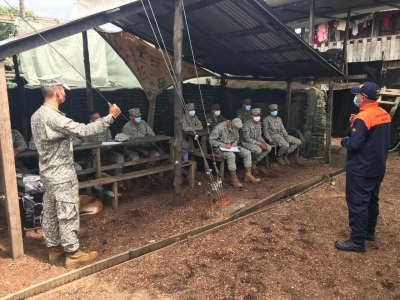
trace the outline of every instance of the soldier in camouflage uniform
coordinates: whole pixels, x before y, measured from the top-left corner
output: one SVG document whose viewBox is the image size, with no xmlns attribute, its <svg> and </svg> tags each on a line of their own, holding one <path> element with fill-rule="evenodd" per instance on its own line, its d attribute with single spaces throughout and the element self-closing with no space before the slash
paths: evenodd
<svg viewBox="0 0 400 300">
<path fill-rule="evenodd" d="M 122 129 L 122 133 L 126 134 L 131 140 L 138 137 L 155 136 L 155 134 L 147 122 L 143 121 L 141 118 L 140 108 L 133 108 L 129 110 L 129 117 L 131 121 L 125 124 Z M 159 152 L 153 149 L 152 145 L 149 141 L 148 143 L 138 143 L 133 146 L 130 146 L 124 149 L 125 153 L 131 161 L 139 160 L 139 155 L 142 154 L 145 158 L 152 157 L 156 157 L 161 156 Z M 146 164 L 146 168 L 154 167 L 155 162 L 150 162 Z"/>
<path fill-rule="evenodd" d="M 281 118 L 277 116 L 278 112 L 278 104 L 270 104 L 269 107 L 270 115 L 269 115 L 263 119 L 263 132 L 266 139 L 271 142 L 272 145 L 278 145 L 280 148 L 278 152 L 277 162 L 281 165 L 290 165 L 290 162 L 288 158 L 288 155 L 301 145 L 301 141 L 293 136 L 288 135 L 285 129 Z"/>
<path fill-rule="evenodd" d="M 45 103 L 32 115 L 31 122 L 33 139 L 38 152 L 40 175 L 44 188 L 42 229 L 46 244 L 49 249 L 49 263 L 56 264 L 66 255 L 65 268 L 75 268 L 91 262 L 96 259 L 98 255 L 95 251 L 87 253 L 79 250 L 78 232 L 79 228 L 79 192 L 77 176 L 74 169 L 72 136 L 86 137 L 104 132 L 120 113 L 118 106 L 109 104 L 109 110 L 110 114 L 99 121 L 88 125 L 77 123 L 65 116 L 58 108 L 65 100 L 65 92 L 62 79 L 60 75 L 48 75 L 39 79 Z"/>
<path fill-rule="evenodd" d="M 104 157 L 106 161 L 112 164 L 118 164 L 124 162 L 124 155 L 118 153 L 111 150 L 111 147 L 101 148 L 101 154 L 102 158 Z M 112 141 L 111 131 L 107 128 L 105 131 L 97 135 L 84 138 L 84 142 L 90 143 L 99 142 Z M 100 114 L 96 111 L 92 111 L 88 113 L 89 122 L 92 123 L 100 119 Z M 93 150 L 91 154 L 90 160 L 92 167 L 96 167 L 95 153 Z M 123 174 L 123 168 L 117 168 L 115 171 L 115 175 L 119 175 Z M 119 187 L 123 186 L 122 182 L 123 181 L 119 182 Z"/>
<path fill-rule="evenodd" d="M 239 129 L 242 128 L 242 123 L 239 118 L 235 118 L 230 122 L 226 121 L 217 125 L 214 129 L 210 135 L 209 140 L 210 145 L 214 148 L 214 152 L 221 155 L 225 159 L 227 160 L 228 170 L 230 171 L 232 180 L 231 183 L 234 187 L 243 187 L 239 180 L 236 173 L 236 157 L 234 152 L 223 151 L 219 148 L 222 147 L 229 149 L 238 145 L 239 139 Z M 245 181 L 256 182 L 260 182 L 260 178 L 255 178 L 251 173 L 251 168 L 252 164 L 250 151 L 242 147 L 238 147 L 240 151 L 236 154 L 243 158 L 245 169 L 246 167 Z"/>
<path fill-rule="evenodd" d="M 227 120 L 222 116 L 219 114 L 221 113 L 220 106 L 219 104 L 215 104 L 212 106 L 212 110 L 211 113 L 207 114 L 206 118 L 207 124 L 211 130 L 218 124 Z"/>
<path fill-rule="evenodd" d="M 12 129 L 12 137 L 14 152 L 14 157 L 18 155 L 20 153 L 26 151 L 27 147 L 26 141 L 20 132 L 16 130 Z M 15 162 L 16 172 L 24 175 L 30 173 L 29 169 L 25 167 L 21 161 L 15 158 Z"/>
<path fill-rule="evenodd" d="M 261 110 L 260 108 L 254 108 L 250 110 L 251 115 L 251 119 L 244 123 L 240 133 L 240 143 L 243 147 L 251 152 L 253 160 L 252 163 L 252 174 L 258 174 L 257 163 L 267 156 L 271 149 L 272 149 L 270 145 L 268 145 L 262 137 L 262 128 L 260 120 Z"/>
<path fill-rule="evenodd" d="M 236 117 L 241 119 L 243 124 L 248 120 L 250 119 L 251 101 L 251 99 L 244 99 L 244 101 L 242 105 L 243 107 L 237 110 L 236 113 Z"/>
<path fill-rule="evenodd" d="M 201 122 L 197 116 L 195 114 L 195 108 L 194 103 L 187 103 L 186 106 L 186 114 L 183 115 L 183 122 L 182 127 L 184 132 L 192 132 L 192 133 L 197 130 L 203 130 L 203 127 Z M 183 143 L 182 148 L 186 150 L 190 150 L 190 146 L 189 141 L 187 137 L 183 137 Z"/>
</svg>

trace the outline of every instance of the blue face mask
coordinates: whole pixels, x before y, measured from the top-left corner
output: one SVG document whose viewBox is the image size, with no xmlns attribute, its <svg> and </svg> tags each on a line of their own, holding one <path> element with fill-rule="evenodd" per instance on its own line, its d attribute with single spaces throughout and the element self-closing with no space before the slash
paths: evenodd
<svg viewBox="0 0 400 300">
<path fill-rule="evenodd" d="M 272 111 L 270 114 L 274 117 L 276 117 L 278 113 L 278 111 Z"/>
<path fill-rule="evenodd" d="M 251 105 L 246 105 L 245 109 L 247 110 L 245 111 L 250 111 L 251 109 Z"/>
<path fill-rule="evenodd" d="M 231 128 L 228 129 L 230 130 L 228 131 L 233 132 L 233 129 Z"/>
<path fill-rule="evenodd" d="M 354 98 L 353 103 L 354 101 L 354 105 L 358 107 L 359 105 L 357 102 L 357 94 Z"/>
<path fill-rule="evenodd" d="M 136 119 L 135 117 L 135 123 L 139 124 L 141 121 L 141 117 L 137 117 Z"/>
</svg>

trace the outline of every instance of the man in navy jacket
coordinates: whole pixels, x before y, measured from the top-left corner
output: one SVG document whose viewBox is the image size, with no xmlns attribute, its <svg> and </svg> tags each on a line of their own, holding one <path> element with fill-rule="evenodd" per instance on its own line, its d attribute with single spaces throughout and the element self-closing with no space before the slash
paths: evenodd
<svg viewBox="0 0 400 300">
<path fill-rule="evenodd" d="M 340 250 L 365 253 L 365 240 L 375 241 L 375 229 L 379 212 L 379 189 L 385 173 L 391 133 L 390 116 L 386 111 L 379 107 L 377 102 L 379 89 L 379 86 L 370 82 L 366 82 L 360 86 L 352 87 L 351 91 L 355 94 L 354 103 L 360 110 L 358 114 L 350 118 L 351 125 L 351 129 L 348 135 L 341 140 L 341 145 L 347 149 L 347 155 L 345 168 L 346 172 L 346 198 L 349 214 L 349 224 L 351 228 L 350 240 L 344 241 L 335 241 L 335 247 Z"/>
</svg>

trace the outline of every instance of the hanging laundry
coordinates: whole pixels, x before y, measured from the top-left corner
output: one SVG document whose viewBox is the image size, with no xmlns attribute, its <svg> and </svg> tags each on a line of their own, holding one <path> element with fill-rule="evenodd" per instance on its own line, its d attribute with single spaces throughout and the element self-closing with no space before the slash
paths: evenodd
<svg viewBox="0 0 400 300">
<path fill-rule="evenodd" d="M 358 25 L 354 23 L 353 22 L 352 31 L 352 35 L 354 36 L 358 34 Z"/>
<path fill-rule="evenodd" d="M 337 30 L 336 29 L 335 35 L 335 39 L 336 41 L 340 41 L 341 37 L 341 31 Z"/>
<path fill-rule="evenodd" d="M 392 15 L 391 13 L 386 13 L 385 15 L 384 13 L 383 20 L 383 24 L 385 28 L 389 28 L 389 21 Z"/>
<path fill-rule="evenodd" d="M 334 27 L 338 27 L 339 23 L 338 21 L 334 21 L 334 25 L 333 23 Z"/>
<path fill-rule="evenodd" d="M 338 24 L 337 29 L 343 31 L 345 31 L 346 27 L 346 21 L 342 20 L 338 20 Z"/>
<path fill-rule="evenodd" d="M 364 20 L 368 21 L 373 19 L 373 14 L 370 14 L 366 16 L 365 15 Z"/>
<path fill-rule="evenodd" d="M 317 30 L 316 34 L 318 38 L 319 43 L 320 43 L 324 42 L 328 40 L 328 31 L 329 27 L 328 23 L 321 23 L 323 24 L 319 24 Z"/>
<path fill-rule="evenodd" d="M 368 21 L 365 19 L 364 18 L 363 27 L 364 28 L 368 27 L 367 26 Z"/>
</svg>

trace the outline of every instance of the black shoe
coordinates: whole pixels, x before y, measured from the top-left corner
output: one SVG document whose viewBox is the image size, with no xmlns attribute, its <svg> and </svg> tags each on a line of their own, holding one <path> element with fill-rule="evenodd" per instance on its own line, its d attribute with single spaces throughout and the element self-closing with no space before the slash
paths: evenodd
<svg viewBox="0 0 400 300">
<path fill-rule="evenodd" d="M 344 251 L 348 251 L 352 252 L 363 253 L 365 252 L 365 246 L 356 244 L 350 240 L 346 240 L 348 241 L 336 241 L 334 245 L 337 249 Z"/>
<path fill-rule="evenodd" d="M 375 234 L 367 234 L 366 240 L 371 241 L 375 241 Z"/>
</svg>

